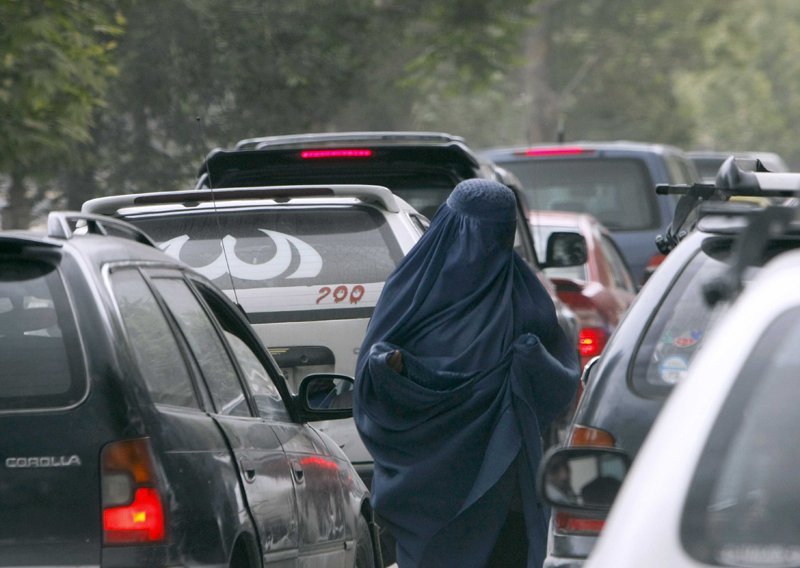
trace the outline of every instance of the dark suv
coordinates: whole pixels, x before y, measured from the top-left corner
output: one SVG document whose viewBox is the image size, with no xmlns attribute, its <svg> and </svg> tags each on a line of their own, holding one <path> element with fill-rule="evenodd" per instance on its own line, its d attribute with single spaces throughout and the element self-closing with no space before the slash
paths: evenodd
<svg viewBox="0 0 800 568">
<path fill-rule="evenodd" d="M 377 566 L 381 561 L 368 492 L 344 454 L 330 438 L 311 427 L 308 421 L 348 417 L 353 409 L 345 401 L 353 379 L 329 373 L 306 377 L 297 396 L 290 393 L 276 364 L 239 309 L 208 280 L 155 248 L 143 232 L 122 221 L 74 213 L 50 215 L 47 235 L 25 232 L 0 232 L 0 464 L 0 566 L 222 566 L 255 568 L 263 566 Z M 346 404 L 323 406 L 319 397 L 339 394 Z"/>
<path fill-rule="evenodd" d="M 634 278 L 641 284 L 663 257 L 655 247 L 654 238 L 664 232 L 672 217 L 676 200 L 671 196 L 658 196 L 652 191 L 656 184 L 689 184 L 700 180 L 695 168 L 682 150 L 674 146 L 622 141 L 604 142 L 575 142 L 570 144 L 488 149 L 482 152 L 483 156 L 514 173 L 522 183 L 528 206 L 534 210 L 560 210 L 590 213 L 608 227 L 627 260 Z"/>
</svg>

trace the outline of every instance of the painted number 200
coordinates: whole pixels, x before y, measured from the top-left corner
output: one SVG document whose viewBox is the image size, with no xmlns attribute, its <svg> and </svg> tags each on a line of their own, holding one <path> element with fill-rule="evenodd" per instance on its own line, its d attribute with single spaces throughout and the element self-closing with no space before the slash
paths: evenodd
<svg viewBox="0 0 800 568">
<path fill-rule="evenodd" d="M 341 303 L 348 299 L 350 304 L 357 304 L 362 298 L 365 292 L 363 285 L 355 285 L 351 288 L 345 285 L 341 285 L 334 288 L 328 287 L 323 287 L 319 289 L 319 295 L 315 303 L 318 304 L 330 296 L 334 303 Z"/>
</svg>

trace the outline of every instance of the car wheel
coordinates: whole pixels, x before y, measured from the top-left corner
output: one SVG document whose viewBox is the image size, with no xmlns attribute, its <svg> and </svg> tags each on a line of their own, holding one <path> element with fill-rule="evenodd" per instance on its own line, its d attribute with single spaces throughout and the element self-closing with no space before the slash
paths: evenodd
<svg viewBox="0 0 800 568">
<path fill-rule="evenodd" d="M 356 556 L 356 560 L 355 564 L 356 568 L 375 568 L 375 560 L 373 543 L 371 534 L 366 520 L 363 516 L 359 515 L 357 529 Z"/>
</svg>

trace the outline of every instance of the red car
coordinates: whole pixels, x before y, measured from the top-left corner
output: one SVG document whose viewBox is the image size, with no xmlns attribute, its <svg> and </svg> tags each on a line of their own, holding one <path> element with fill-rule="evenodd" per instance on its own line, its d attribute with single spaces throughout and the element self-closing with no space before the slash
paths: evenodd
<svg viewBox="0 0 800 568">
<path fill-rule="evenodd" d="M 549 236 L 557 231 L 582 234 L 586 242 L 587 261 L 581 265 L 566 267 L 545 267 L 545 273 L 555 285 L 557 296 L 577 314 L 579 326 L 579 348 L 583 366 L 595 356 L 601 353 L 609 337 L 619 323 L 637 293 L 636 285 L 622 254 L 613 239 L 608 229 L 590 214 L 554 211 L 530 210 L 529 215 L 530 226 L 540 259 L 546 258 L 545 250 Z"/>
</svg>

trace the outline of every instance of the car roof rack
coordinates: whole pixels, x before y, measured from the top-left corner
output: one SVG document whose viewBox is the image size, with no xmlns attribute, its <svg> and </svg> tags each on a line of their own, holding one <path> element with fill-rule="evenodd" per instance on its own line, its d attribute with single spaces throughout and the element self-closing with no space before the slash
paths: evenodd
<svg viewBox="0 0 800 568">
<path fill-rule="evenodd" d="M 728 201 L 733 197 L 794 198 L 800 196 L 800 173 L 778 173 L 768 172 L 759 161 L 756 165 L 756 171 L 742 170 L 736 162 L 734 156 L 729 156 L 722 165 L 713 184 L 696 183 L 691 185 L 683 184 L 673 185 L 660 183 L 656 187 L 656 193 L 660 195 L 680 195 L 673 218 L 665 234 L 656 236 L 656 244 L 661 254 L 668 254 L 688 233 L 696 224 L 700 217 L 699 204 L 709 201 Z"/>
<path fill-rule="evenodd" d="M 125 238 L 156 248 L 155 244 L 145 232 L 129 223 L 118 219 L 83 212 L 67 211 L 57 211 L 49 213 L 47 221 L 47 229 L 48 237 L 68 240 L 77 234 L 95 234 Z"/>
<path fill-rule="evenodd" d="M 320 145 L 353 141 L 376 142 L 407 142 L 414 141 L 430 143 L 465 142 L 462 137 L 442 132 L 412 131 L 355 131 L 351 132 L 315 133 L 258 137 L 240 140 L 235 146 L 237 150 L 279 147 L 284 145 L 293 146 L 307 144 Z"/>
<path fill-rule="evenodd" d="M 84 203 L 82 209 L 84 213 L 104 215 L 114 215 L 118 210 L 128 207 L 152 205 L 184 204 L 188 207 L 193 207 L 202 202 L 217 202 L 224 201 L 269 199 L 288 203 L 291 199 L 335 196 L 356 198 L 366 203 L 374 203 L 393 213 L 401 211 L 393 192 L 382 186 L 352 184 L 354 185 L 305 186 L 270 186 L 235 188 L 204 189 L 119 195 L 95 198 Z"/>
<path fill-rule="evenodd" d="M 731 252 L 732 261 L 729 268 L 720 275 L 704 283 L 702 289 L 705 300 L 712 307 L 722 301 L 731 301 L 743 290 L 743 281 L 746 270 L 751 266 L 758 265 L 763 258 L 770 241 L 786 233 L 791 223 L 798 218 L 798 211 L 797 207 L 777 206 L 770 206 L 759 210 L 754 210 L 747 225 L 737 238 Z"/>
</svg>

